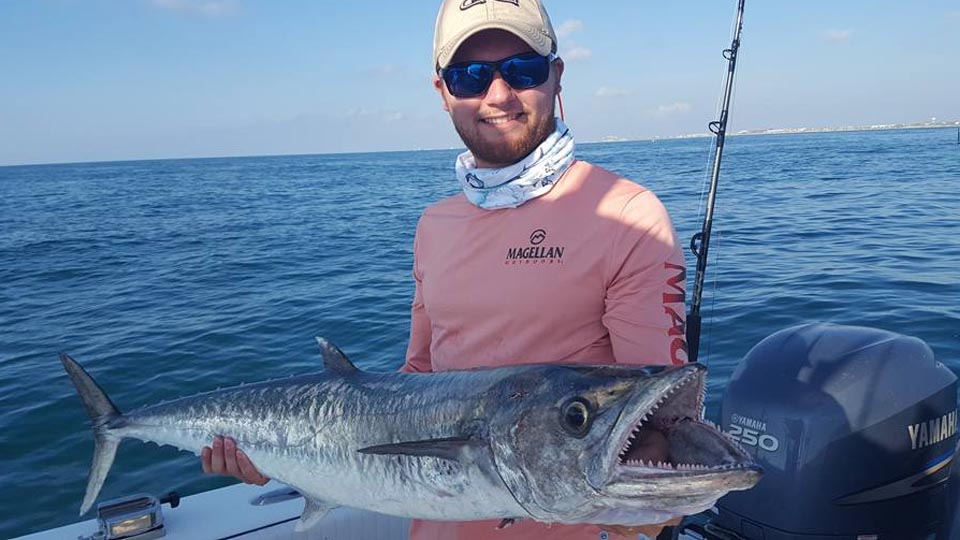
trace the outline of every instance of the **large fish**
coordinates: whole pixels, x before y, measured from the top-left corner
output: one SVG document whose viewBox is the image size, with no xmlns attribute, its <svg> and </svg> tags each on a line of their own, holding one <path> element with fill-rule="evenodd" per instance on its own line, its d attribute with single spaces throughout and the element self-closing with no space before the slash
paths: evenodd
<svg viewBox="0 0 960 540">
<path fill-rule="evenodd" d="M 706 510 L 728 491 L 751 488 L 762 474 L 746 453 L 702 417 L 706 368 L 694 363 L 675 368 L 623 366 L 533 365 L 429 374 L 360 372 L 335 346 L 319 338 L 325 366 L 324 372 L 225 389 L 170 401 L 122 414 L 81 366 L 65 354 L 60 357 L 93 422 L 96 450 L 80 515 L 86 513 L 97 498 L 122 438 L 136 438 L 199 453 L 217 435 L 232 437 L 261 472 L 300 491 L 307 501 L 297 529 L 303 530 L 317 523 L 330 508 L 343 505 L 404 517 L 454 521 L 531 518 L 542 522 L 641 525 Z M 638 440 L 665 439 L 670 451 L 658 463 L 647 462 Z"/>
</svg>

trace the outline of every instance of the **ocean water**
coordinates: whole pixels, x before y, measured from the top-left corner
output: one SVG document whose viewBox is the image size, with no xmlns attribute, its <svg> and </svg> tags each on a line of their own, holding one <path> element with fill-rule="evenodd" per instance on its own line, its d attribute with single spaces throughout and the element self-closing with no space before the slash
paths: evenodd
<svg viewBox="0 0 960 540">
<path fill-rule="evenodd" d="M 122 410 L 220 387 L 320 369 L 313 335 L 328 336 L 365 370 L 395 370 L 402 362 L 408 332 L 413 232 L 420 212 L 434 200 L 457 191 L 451 172 L 455 151 L 125 162 L 0 168 L 0 485 L 6 493 L 0 506 L 0 537 L 17 536 L 76 520 L 93 448 L 87 418 L 56 357 L 64 350 L 85 364 Z M 703 305 L 704 323 L 703 359 L 709 367 L 708 415 L 716 414 L 725 384 L 740 358 L 763 337 L 794 324 L 817 321 L 872 326 L 920 337 L 956 372 L 960 372 L 960 151 L 953 129 L 740 137 L 728 138 Z M 580 156 L 640 182 L 657 192 L 668 208 L 684 243 L 698 230 L 710 144 L 708 139 L 580 145 Z M 230 483 L 202 475 L 196 456 L 130 441 L 122 446 L 100 499 L 138 492 L 191 494 Z"/>
</svg>

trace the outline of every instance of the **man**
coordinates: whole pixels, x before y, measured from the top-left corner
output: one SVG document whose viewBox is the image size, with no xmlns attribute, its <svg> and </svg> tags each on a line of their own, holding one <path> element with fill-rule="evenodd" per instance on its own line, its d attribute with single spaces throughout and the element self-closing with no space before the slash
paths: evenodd
<svg viewBox="0 0 960 540">
<path fill-rule="evenodd" d="M 556 56 L 557 39 L 548 15 L 538 0 L 445 0 L 438 15 L 434 48 L 434 87 L 468 151 L 457 157 L 456 174 L 464 191 L 425 210 L 416 232 L 413 274 L 416 285 L 407 358 L 402 371 L 427 372 L 545 362 L 600 364 L 604 363 L 675 364 L 684 363 L 684 259 L 667 212 L 654 195 L 643 187 L 575 158 L 572 134 L 554 114 L 565 63 Z M 497 522 L 454 523 L 415 521 L 410 536 L 415 539 L 491 538 L 509 540 L 532 538 L 578 539 L 655 537 L 661 527 L 551 526 L 527 520 L 497 531 Z M 219 440 L 202 454 L 205 471 L 231 474 L 248 482 L 261 483 L 266 481 L 232 442 Z M 654 435 L 644 442 L 646 459 L 666 459 L 668 450 L 665 438 Z"/>
</svg>

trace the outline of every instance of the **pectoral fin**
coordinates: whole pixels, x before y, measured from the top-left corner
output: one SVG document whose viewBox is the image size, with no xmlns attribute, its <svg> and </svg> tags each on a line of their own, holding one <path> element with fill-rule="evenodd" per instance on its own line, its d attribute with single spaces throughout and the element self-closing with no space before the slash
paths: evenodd
<svg viewBox="0 0 960 540">
<path fill-rule="evenodd" d="M 424 440 L 381 445 L 358 449 L 358 453 L 380 455 L 399 455 L 435 457 L 458 462 L 462 456 L 469 453 L 482 443 L 475 438 L 469 437 L 456 437 L 450 438 Z"/>
<path fill-rule="evenodd" d="M 311 528 L 321 521 L 325 517 L 328 512 L 338 505 L 335 505 L 309 498 L 306 498 L 305 507 L 300 519 L 295 526 L 295 532 L 302 532 Z"/>
</svg>

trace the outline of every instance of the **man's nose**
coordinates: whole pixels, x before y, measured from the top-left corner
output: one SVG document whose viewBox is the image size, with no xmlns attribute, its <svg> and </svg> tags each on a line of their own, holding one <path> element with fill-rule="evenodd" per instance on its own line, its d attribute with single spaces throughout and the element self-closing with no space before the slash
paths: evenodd
<svg viewBox="0 0 960 540">
<path fill-rule="evenodd" d="M 514 96 L 514 91 L 504 79 L 499 72 L 496 72 L 485 95 L 485 100 L 489 103 L 503 103 L 511 100 Z"/>
</svg>

